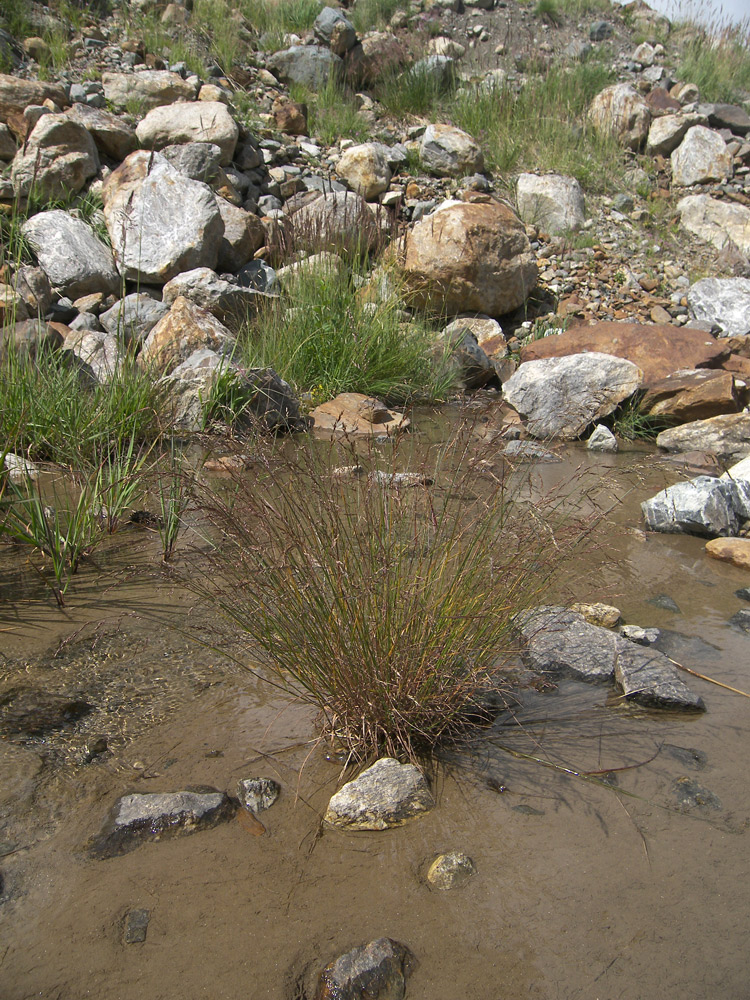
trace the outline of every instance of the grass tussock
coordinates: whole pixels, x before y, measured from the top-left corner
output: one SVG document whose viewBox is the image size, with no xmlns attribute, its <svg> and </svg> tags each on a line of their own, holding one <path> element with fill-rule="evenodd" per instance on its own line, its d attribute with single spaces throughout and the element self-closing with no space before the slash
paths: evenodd
<svg viewBox="0 0 750 1000">
<path fill-rule="evenodd" d="M 750 22 L 745 21 L 745 25 L 722 33 L 717 37 L 712 37 L 706 32 L 693 33 L 682 48 L 678 71 L 679 78 L 695 84 L 699 89 L 702 101 L 732 103 L 742 101 L 750 89 Z"/>
<path fill-rule="evenodd" d="M 306 104 L 308 108 L 308 126 L 309 132 L 327 144 L 333 144 L 343 137 L 349 138 L 357 142 L 367 141 L 371 137 L 372 125 L 359 114 L 359 109 L 354 92 L 340 81 L 332 74 L 318 92 L 312 92 L 303 86 L 291 85 L 290 95 L 293 100 Z"/>
<path fill-rule="evenodd" d="M 512 618 L 519 610 L 539 602 L 552 577 L 592 525 L 565 513 L 558 499 L 530 499 L 523 480 L 504 475 L 501 464 L 479 463 L 471 429 L 464 429 L 448 447 L 436 447 L 421 468 L 422 483 L 411 488 L 393 486 L 392 471 L 409 465 L 401 443 L 390 455 L 388 467 L 359 478 L 343 478 L 338 467 L 358 458 L 347 445 L 297 447 L 289 460 L 277 453 L 260 456 L 252 477 L 239 478 L 229 499 L 207 491 L 197 501 L 220 544 L 201 571 L 189 569 L 185 585 L 213 605 L 248 637 L 246 666 L 263 668 L 265 676 L 320 710 L 323 732 L 359 760 L 385 753 L 412 758 L 456 737 L 486 715 L 487 698 L 503 692 L 503 667 L 513 646 Z"/>
</svg>

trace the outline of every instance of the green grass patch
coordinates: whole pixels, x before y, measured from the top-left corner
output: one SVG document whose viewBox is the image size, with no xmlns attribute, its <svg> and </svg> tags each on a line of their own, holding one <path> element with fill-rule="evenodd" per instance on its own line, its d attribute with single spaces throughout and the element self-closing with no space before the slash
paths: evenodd
<svg viewBox="0 0 750 1000">
<path fill-rule="evenodd" d="M 409 11 L 409 4 L 404 0 L 358 0 L 350 13 L 350 19 L 360 35 L 369 30 L 386 27 L 395 13 L 399 10 Z"/>
<path fill-rule="evenodd" d="M 316 94 L 299 85 L 292 85 L 289 92 L 292 99 L 306 104 L 308 108 L 308 127 L 310 135 L 319 137 L 325 144 L 332 144 L 342 138 L 363 142 L 371 136 L 371 126 L 360 114 L 354 93 L 331 74 L 325 84 Z"/>
<path fill-rule="evenodd" d="M 682 47 L 677 76 L 682 80 L 693 83 L 699 88 L 701 100 L 711 102 L 735 103 L 742 100 L 750 88 L 750 40 L 741 29 L 726 34 L 717 41 L 704 33 L 694 34 Z"/>
<path fill-rule="evenodd" d="M 438 115 L 445 106 L 455 88 L 455 78 L 446 76 L 442 78 L 423 64 L 418 63 L 404 71 L 387 73 L 374 89 L 374 95 L 388 113 L 399 119 L 409 115 L 433 117 Z"/>
</svg>

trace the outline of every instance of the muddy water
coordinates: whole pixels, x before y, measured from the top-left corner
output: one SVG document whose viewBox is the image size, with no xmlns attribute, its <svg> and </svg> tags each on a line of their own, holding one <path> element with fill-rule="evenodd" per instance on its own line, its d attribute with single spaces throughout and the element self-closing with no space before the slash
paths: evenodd
<svg viewBox="0 0 750 1000">
<path fill-rule="evenodd" d="M 407 943 L 420 961 L 406 992 L 413 1000 L 515 1000 L 519 998 L 692 998 L 749 996 L 745 940 L 748 904 L 750 793 L 746 775 L 750 700 L 689 677 L 709 709 L 698 717 L 649 712 L 621 704 L 609 689 L 564 681 L 556 691 L 524 691 L 515 713 L 499 717 L 472 747 L 434 770 L 439 807 L 411 827 L 377 834 L 320 833 L 320 816 L 341 775 L 315 746 L 314 714 L 230 663 L 221 651 L 249 657 L 235 637 L 222 635 L 209 609 L 194 606 L 159 572 L 155 539 L 133 534 L 111 558 L 76 582 L 67 611 L 60 613 L 12 553 L 0 552 L 2 652 L 2 691 L 23 685 L 86 699 L 93 709 L 67 728 L 31 738 L 8 733 L 0 745 L 0 995 L 6 1000 L 104 998 L 295 998 L 306 973 L 360 942 L 387 935 Z M 610 467 L 601 495 L 621 495 L 606 546 L 571 567 L 578 599 L 607 599 L 621 607 L 626 621 L 665 629 L 672 657 L 731 686 L 749 689 L 750 638 L 726 624 L 741 603 L 732 592 L 750 582 L 741 571 L 706 559 L 700 539 L 635 533 L 639 500 L 677 476 L 643 451 L 597 460 L 571 448 L 564 463 L 539 468 L 534 474 L 547 487 L 581 463 Z M 146 845 L 121 858 L 93 862 L 81 851 L 117 796 L 129 791 L 163 791 L 200 783 L 233 790 L 239 777 L 270 775 L 282 784 L 282 798 L 262 817 L 268 833 L 255 838 L 236 821 L 187 838 Z M 462 890 L 432 893 L 419 878 L 424 861 L 453 848 L 472 856 L 478 873 Z M 136 907 L 151 911 L 145 944 L 123 944 L 122 917 Z M 689 777 L 720 800 L 714 807 L 680 805 L 674 782 Z M 679 612 L 650 603 L 668 594 Z"/>
</svg>

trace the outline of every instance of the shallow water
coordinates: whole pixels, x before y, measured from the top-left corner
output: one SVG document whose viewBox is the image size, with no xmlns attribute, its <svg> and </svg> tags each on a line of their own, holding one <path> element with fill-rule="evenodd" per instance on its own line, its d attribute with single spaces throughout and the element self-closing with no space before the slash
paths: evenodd
<svg viewBox="0 0 750 1000">
<path fill-rule="evenodd" d="M 298 996 L 299 978 L 359 943 L 386 935 L 408 944 L 420 962 L 406 990 L 410 1000 L 560 998 L 749 997 L 745 952 L 750 796 L 746 775 L 749 700 L 685 675 L 707 704 L 703 716 L 650 712 L 621 703 L 610 688 L 565 681 L 553 691 L 525 690 L 514 714 L 501 716 L 474 745 L 434 771 L 439 808 L 408 827 L 379 834 L 320 831 L 320 817 L 341 773 L 314 743 L 314 714 L 222 657 L 222 648 L 245 660 L 249 652 L 233 637 L 218 634 L 212 614 L 176 590 L 157 565 L 158 540 L 136 533 L 124 536 L 116 552 L 73 584 L 68 608 L 60 613 L 12 553 L 0 550 L 2 654 L 1 692 L 23 684 L 87 699 L 94 709 L 72 726 L 34 738 L 6 734 L 0 746 L 0 994 L 4 999 L 105 997 L 111 1000 Z M 615 602 L 626 621 L 667 630 L 668 655 L 731 686 L 749 689 L 750 637 L 727 624 L 741 603 L 732 593 L 749 582 L 741 571 L 706 558 L 701 539 L 639 533 L 638 502 L 678 476 L 642 449 L 611 458 L 569 448 L 564 462 L 534 469 L 546 489 L 581 464 L 611 469 L 599 494 L 623 497 L 601 548 L 571 567 L 578 599 Z M 94 862 L 81 851 L 119 794 L 210 784 L 234 792 L 238 778 L 271 775 L 283 785 L 279 802 L 261 816 L 268 834 L 255 838 L 236 821 L 195 836 L 145 845 L 121 858 Z M 423 863 L 444 850 L 465 850 L 478 871 L 463 889 L 431 892 L 419 877 Z M 122 919 L 135 907 L 152 912 L 145 944 L 122 944 Z M 718 798 L 721 807 L 679 805 L 679 778 L 690 778 Z M 446 418 L 423 414 L 415 422 L 426 441 L 445 433 Z M 664 593 L 678 604 L 679 613 L 649 603 Z M 90 756 L 103 737 L 107 748 Z"/>
</svg>

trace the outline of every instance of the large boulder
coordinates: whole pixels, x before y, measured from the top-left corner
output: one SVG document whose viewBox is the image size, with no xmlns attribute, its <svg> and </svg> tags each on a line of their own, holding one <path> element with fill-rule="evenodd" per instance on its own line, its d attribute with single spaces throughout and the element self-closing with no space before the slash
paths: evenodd
<svg viewBox="0 0 750 1000">
<path fill-rule="evenodd" d="M 220 242 L 217 266 L 219 270 L 235 273 L 244 267 L 264 244 L 266 236 L 263 225 L 259 217 L 232 204 L 224 198 L 217 196 L 216 200 L 224 226 L 224 231 Z"/>
<path fill-rule="evenodd" d="M 677 205 L 681 225 L 690 232 L 721 250 L 734 244 L 746 256 L 750 256 L 750 209 L 742 205 L 719 200 L 707 195 L 689 195 L 679 201 Z"/>
<path fill-rule="evenodd" d="M 750 334 L 750 280 L 743 278 L 704 278 L 693 284 L 688 292 L 688 306 L 691 314 L 695 319 L 719 327 L 719 337 L 732 337 Z"/>
<path fill-rule="evenodd" d="M 151 110 L 137 126 L 136 133 L 141 146 L 145 148 L 159 150 L 168 145 L 198 141 L 215 144 L 221 151 L 221 165 L 230 165 L 236 147 L 239 132 L 238 127 L 226 105 L 220 102 L 197 101 L 188 103 L 180 103 L 157 107 Z"/>
<path fill-rule="evenodd" d="M 69 118 L 81 125 L 91 134 L 100 154 L 119 163 L 138 148 L 138 140 L 135 131 L 123 120 L 110 112 L 81 103 L 75 103 L 66 113 Z"/>
<path fill-rule="evenodd" d="M 33 191 L 47 200 L 64 199 L 81 190 L 89 179 L 95 175 L 99 168 L 98 153 L 92 136 L 82 125 L 62 114 L 46 114 L 41 116 L 12 162 L 11 177 L 16 197 L 26 197 Z"/>
<path fill-rule="evenodd" d="M 598 130 L 615 136 L 630 149 L 637 150 L 643 146 L 647 138 L 651 119 L 651 111 L 643 98 L 630 84 L 622 83 L 607 87 L 594 98 L 589 109 L 590 120 Z"/>
<path fill-rule="evenodd" d="M 196 96 L 196 88 L 194 84 L 183 79 L 179 74 L 170 71 L 144 70 L 133 73 L 103 73 L 102 80 L 106 100 L 118 109 L 123 110 L 136 104 L 144 111 L 148 111 L 158 106 L 169 105 L 179 101 L 193 101 Z"/>
<path fill-rule="evenodd" d="M 526 223 L 532 224 L 549 233 L 555 234 L 580 229 L 585 221 L 585 209 L 583 192 L 576 178 L 557 175 L 540 176 L 524 173 L 519 176 L 517 187 L 517 201 L 519 217 Z"/>
<path fill-rule="evenodd" d="M 46 274 L 52 286 L 68 297 L 74 299 L 96 292 L 115 293 L 119 290 L 120 280 L 115 264 L 111 249 L 98 239 L 88 224 L 60 209 L 35 214 L 22 225 L 22 232 L 35 252 L 40 265 Z"/>
<path fill-rule="evenodd" d="M 170 310 L 151 330 L 143 344 L 139 357 L 142 364 L 161 372 L 169 371 L 185 360 L 195 351 L 202 348 L 208 348 L 219 353 L 229 353 L 236 342 L 230 331 L 212 314 L 181 295 L 173 303 Z"/>
<path fill-rule="evenodd" d="M 732 176 L 733 168 L 732 156 L 723 138 L 717 132 L 697 124 L 689 129 L 680 145 L 671 153 L 672 177 L 673 184 L 680 186 L 688 186 L 715 181 L 724 181 Z"/>
<path fill-rule="evenodd" d="M 606 354 L 589 353 L 522 363 L 518 369 L 503 386 L 503 398 L 526 419 L 527 429 L 534 437 L 575 439 L 580 436 L 591 423 L 611 413 L 640 387 L 643 381 L 643 372 L 632 362 Z"/>
<path fill-rule="evenodd" d="M 683 112 L 675 114 L 668 114 L 654 119 L 649 130 L 646 147 L 646 154 L 652 156 L 660 155 L 668 156 L 679 146 L 688 130 L 692 127 L 704 123 L 706 118 L 696 112 Z"/>
<path fill-rule="evenodd" d="M 403 764 L 392 758 L 385 757 L 380 759 L 354 779 L 343 786 L 330 800 L 324 818 L 325 823 L 348 830 L 382 830 L 403 825 L 431 810 L 436 804 L 421 771 L 413 764 Z"/>
<path fill-rule="evenodd" d="M 163 284 L 182 271 L 201 266 L 216 268 L 223 229 L 222 218 L 213 193 L 206 185 L 183 176 L 160 155 L 140 150 L 132 154 L 107 179 L 102 190 L 106 223 L 120 271 L 127 280 Z"/>
<path fill-rule="evenodd" d="M 391 178 L 391 172 L 387 157 L 382 146 L 376 143 L 366 143 L 353 146 L 345 150 L 336 166 L 336 172 L 354 192 L 360 195 L 367 201 L 374 201 L 380 193 L 387 191 Z"/>
<path fill-rule="evenodd" d="M 340 57 L 325 47 L 312 45 L 297 45 L 275 53 L 268 60 L 269 67 L 282 82 L 299 84 L 315 91 L 324 87 L 331 75 L 338 76 L 343 72 L 343 62 Z"/>
<path fill-rule="evenodd" d="M 533 341 L 522 348 L 521 358 L 523 362 L 545 358 L 565 356 L 593 351 L 612 355 L 632 361 L 643 371 L 645 382 L 651 383 L 681 369 L 715 367 L 728 357 L 728 347 L 705 332 L 663 324 L 648 325 L 609 321 L 603 321 L 590 325 L 578 325 L 558 334 Z"/>
<path fill-rule="evenodd" d="M 668 452 L 678 453 L 689 452 L 706 452 L 717 455 L 721 459 L 736 461 L 750 454 L 750 412 L 745 411 L 735 414 L 721 415 L 703 420 L 696 421 L 663 431 L 656 438 L 657 446 Z"/>
<path fill-rule="evenodd" d="M 319 197 L 290 216 L 286 223 L 291 247 L 317 252 L 326 251 L 353 253 L 363 253 L 376 246 L 379 238 L 377 222 L 361 195 L 348 191 L 333 191 Z"/>
<path fill-rule="evenodd" d="M 28 125 L 22 113 L 28 106 L 42 106 L 46 100 L 50 100 L 61 110 L 68 103 L 64 89 L 57 83 L 22 79 L 16 76 L 0 74 L 0 121 L 8 126 L 18 139 L 24 140 L 27 135 Z"/>
<path fill-rule="evenodd" d="M 269 300 L 265 293 L 224 280 L 209 268 L 202 267 L 180 273 L 163 287 L 163 302 L 170 306 L 178 297 L 183 296 L 210 312 L 231 330 L 236 331 L 252 316 L 256 313 L 259 305 Z"/>
<path fill-rule="evenodd" d="M 356 42 L 356 31 L 353 25 L 338 8 L 324 7 L 315 19 L 313 26 L 313 31 L 317 40 L 326 45 L 337 55 L 342 55 L 354 46 Z"/>
<path fill-rule="evenodd" d="M 481 172 L 484 168 L 483 153 L 471 136 L 455 127 L 439 124 L 429 124 L 421 139 L 419 152 L 422 165 L 428 172 L 441 177 L 457 177 Z"/>
<path fill-rule="evenodd" d="M 711 537 L 736 535 L 741 522 L 740 511 L 746 507 L 750 489 L 747 483 L 739 484 L 734 481 L 707 476 L 700 476 L 691 480 L 668 487 L 641 504 L 645 523 L 648 530 L 670 533 L 685 533 Z"/>
<path fill-rule="evenodd" d="M 727 128 L 736 135 L 745 136 L 750 132 L 750 116 L 745 109 L 738 105 L 719 103 L 707 103 L 699 105 L 698 111 L 706 115 L 710 125 L 718 129 Z"/>
<path fill-rule="evenodd" d="M 522 305 L 537 282 L 537 267 L 522 223 L 508 206 L 495 202 L 485 204 L 449 203 L 416 224 L 407 235 L 402 260 L 403 277 L 407 293 L 415 305 L 449 315 L 465 312 L 478 312 L 493 316 L 503 315 Z"/>
<path fill-rule="evenodd" d="M 737 412 L 740 408 L 739 393 L 736 386 L 734 376 L 729 372 L 721 370 L 702 369 L 679 371 L 649 384 L 639 406 L 641 412 L 660 417 L 670 423 L 682 423 L 709 418 L 720 414 Z"/>
</svg>

